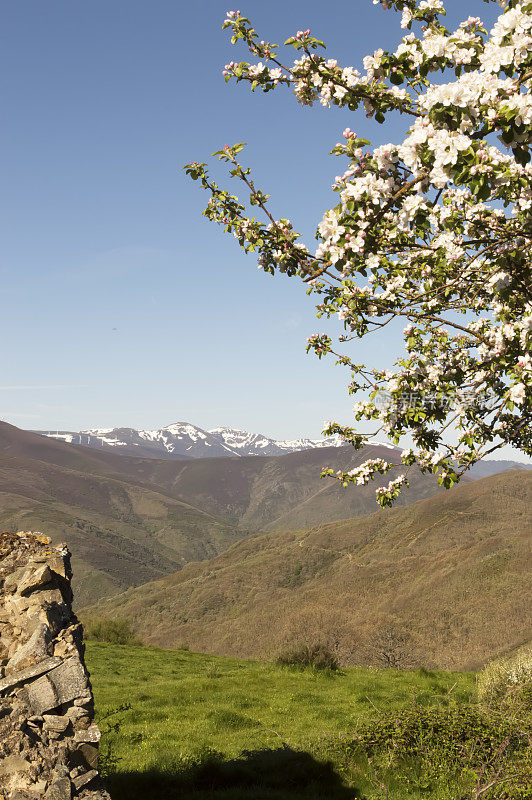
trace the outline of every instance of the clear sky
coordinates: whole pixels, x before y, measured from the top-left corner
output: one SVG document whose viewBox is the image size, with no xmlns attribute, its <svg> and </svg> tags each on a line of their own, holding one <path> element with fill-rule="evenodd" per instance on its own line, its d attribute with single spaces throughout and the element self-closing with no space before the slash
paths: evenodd
<svg viewBox="0 0 532 800">
<path fill-rule="evenodd" d="M 233 48 L 221 27 L 228 5 L 218 0 L 89 0 L 28 0 L 2 3 L 1 61 L 3 116 L 1 131 L 4 171 L 0 198 L 4 233 L 0 256 L 2 283 L 0 417 L 21 427 L 77 429 L 105 426 L 156 428 L 182 419 L 206 428 L 226 424 L 279 437 L 319 436 L 324 418 L 350 423 L 352 401 L 346 393 L 347 373 L 304 352 L 307 335 L 324 329 L 299 280 L 265 276 L 231 238 L 200 216 L 207 199 L 179 168 L 189 160 L 203 160 L 226 143 L 249 142 L 245 159 L 254 170 L 257 184 L 273 195 L 272 208 L 276 216 L 289 216 L 309 245 L 325 208 L 335 202 L 329 186 L 342 165 L 327 154 L 347 125 L 381 143 L 398 138 L 400 129 L 368 122 L 364 115 L 300 107 L 288 91 L 252 95 L 245 85 L 225 84 L 220 72 L 227 60 L 247 58 L 242 47 Z M 401 33 L 398 16 L 366 0 L 344 0 L 325 4 L 314 0 L 238 0 L 264 38 L 279 42 L 302 27 L 327 41 L 329 55 L 357 67 L 367 52 L 394 45 Z M 396 342 L 393 331 L 388 338 L 357 344 L 356 360 L 388 364 Z M 449 5 L 456 22 L 469 13 L 494 13 L 479 0 L 451 1 Z"/>
</svg>

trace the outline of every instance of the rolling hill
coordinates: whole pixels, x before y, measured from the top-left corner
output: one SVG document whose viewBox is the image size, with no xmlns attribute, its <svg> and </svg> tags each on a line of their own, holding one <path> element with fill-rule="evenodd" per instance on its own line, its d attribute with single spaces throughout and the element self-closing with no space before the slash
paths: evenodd
<svg viewBox="0 0 532 800">
<path fill-rule="evenodd" d="M 104 600 L 87 613 L 127 618 L 147 643 L 168 647 L 186 645 L 195 650 L 244 657 L 268 656 L 298 641 L 327 641 L 340 649 L 346 662 L 370 663 L 388 647 L 399 647 L 406 662 L 448 669 L 470 669 L 525 642 L 530 636 L 529 619 L 531 578 L 532 473 L 521 470 L 485 478 L 409 506 L 376 513 L 368 517 L 334 522 L 303 532 L 272 532 L 247 538 L 208 562 L 187 565 L 179 572 Z"/>
<path fill-rule="evenodd" d="M 6 529 L 35 529 L 67 542 L 73 551 L 74 585 L 78 607 L 173 573 L 187 563 L 212 558 L 249 535 L 260 531 L 306 529 L 322 523 L 368 515 L 375 511 L 374 486 L 343 489 L 337 481 L 320 479 L 321 465 L 349 469 L 369 457 L 389 457 L 391 451 L 376 444 L 359 453 L 349 447 L 310 449 L 281 456 L 171 459 L 140 458 L 58 441 L 0 423 L 0 524 Z M 414 473 L 410 490 L 399 501 L 405 504 L 440 493 L 434 477 Z"/>
<path fill-rule="evenodd" d="M 351 447 L 311 449 L 281 456 L 174 460 L 119 457 L 119 467 L 129 480 L 156 487 L 174 497 L 249 530 L 304 528 L 323 522 L 369 514 L 376 509 L 375 488 L 388 480 L 384 477 L 365 487 L 351 487 L 346 490 L 335 480 L 321 478 L 321 467 L 325 465 L 347 470 L 356 466 L 368 458 L 390 458 L 390 450 L 383 445 L 374 445 L 357 452 Z M 434 476 L 424 476 L 415 470 L 411 476 L 411 487 L 399 499 L 399 504 L 407 504 L 440 491 Z"/>
<path fill-rule="evenodd" d="M 375 490 L 386 478 L 378 479 L 369 486 L 343 490 L 338 481 L 320 479 L 321 467 L 325 465 L 340 469 L 351 469 L 368 458 L 379 457 L 389 459 L 393 452 L 385 445 L 371 445 L 358 452 L 349 446 L 309 449 L 280 456 L 259 456 L 174 459 L 162 459 L 123 455 L 82 445 L 67 443 L 19 429 L 0 421 L 0 466 L 5 458 L 27 459 L 77 471 L 88 475 L 115 479 L 160 492 L 248 530 L 258 531 L 267 528 L 306 527 L 334 519 L 349 518 L 370 513 L 375 510 Z M 410 490 L 402 495 L 398 502 L 404 505 L 440 491 L 435 478 L 413 471 Z"/>
</svg>

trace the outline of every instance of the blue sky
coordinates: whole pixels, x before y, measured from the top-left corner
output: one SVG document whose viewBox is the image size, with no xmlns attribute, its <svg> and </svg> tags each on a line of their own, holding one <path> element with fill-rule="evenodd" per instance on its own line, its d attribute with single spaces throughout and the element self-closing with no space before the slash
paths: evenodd
<svg viewBox="0 0 532 800">
<path fill-rule="evenodd" d="M 229 5 L 213 0 L 91 0 L 87 2 L 26 0 L 22 3 L 4 3 L 2 44 L 0 50 L 4 115 L 1 133 L 4 170 L 0 199 L 4 233 L 0 259 L 3 299 L 1 320 L 3 348 L 0 387 L 0 417 L 22 427 L 76 429 L 100 426 L 158 427 L 182 419 L 204 427 L 229 424 L 279 437 L 319 435 L 323 419 L 336 418 L 349 424 L 352 401 L 346 394 L 347 373 L 304 352 L 307 335 L 323 329 L 299 280 L 266 277 L 230 238 L 200 215 L 207 199 L 179 168 L 189 160 L 203 160 L 226 143 L 248 141 L 245 159 L 254 171 L 257 184 L 272 194 L 273 213 L 290 217 L 310 245 L 317 222 L 334 199 L 329 187 L 341 165 L 327 154 L 347 125 L 380 143 L 398 138 L 401 129 L 368 122 L 364 115 L 299 107 L 288 91 L 252 95 L 244 85 L 225 85 L 220 71 L 228 60 L 246 58 L 243 49 L 232 48 L 220 27 Z M 336 2 L 238 0 L 264 37 L 277 42 L 307 26 L 327 42 L 329 55 L 355 67 L 374 48 L 393 46 L 401 32 L 398 16 L 364 0 Z M 388 363 L 396 341 L 391 337 L 357 344 L 355 360 L 377 364 Z M 448 4 L 457 22 L 462 14 L 491 12 L 480 0 Z"/>
</svg>

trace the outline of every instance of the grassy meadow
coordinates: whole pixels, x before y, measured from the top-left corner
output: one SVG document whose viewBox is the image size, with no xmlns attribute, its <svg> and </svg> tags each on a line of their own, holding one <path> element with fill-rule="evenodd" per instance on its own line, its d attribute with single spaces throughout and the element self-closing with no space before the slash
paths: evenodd
<svg viewBox="0 0 532 800">
<path fill-rule="evenodd" d="M 374 764 L 352 751 L 350 741 L 372 719 L 413 706 L 422 709 L 451 704 L 466 708 L 475 690 L 475 676 L 471 673 L 387 670 L 349 668 L 334 672 L 320 672 L 182 651 L 169 651 L 88 641 L 86 657 L 94 689 L 98 719 L 103 732 L 101 750 L 112 799 L 223 798 L 227 800 L 295 800 L 299 798 L 325 798 L 332 800 L 383 798 L 382 770 L 376 778 Z M 458 798 L 459 794 L 450 794 L 449 781 L 435 781 L 431 787 L 415 763 L 400 783 L 385 779 L 390 798 Z M 107 717 L 109 712 L 128 702 L 132 707 Z"/>
</svg>

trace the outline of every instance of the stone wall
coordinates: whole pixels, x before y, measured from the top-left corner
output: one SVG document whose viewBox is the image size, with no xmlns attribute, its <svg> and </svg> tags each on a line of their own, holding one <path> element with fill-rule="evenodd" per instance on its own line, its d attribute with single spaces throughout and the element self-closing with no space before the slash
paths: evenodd
<svg viewBox="0 0 532 800">
<path fill-rule="evenodd" d="M 46 537 L 32 533 L 2 533 L 0 537 L 0 800 L 72 800 L 109 800 L 97 770 L 99 731 L 93 720 L 94 706 L 89 676 L 84 663 L 81 625 L 72 611 L 70 555 L 65 545 L 52 546 Z"/>
</svg>

